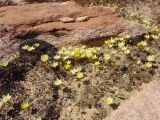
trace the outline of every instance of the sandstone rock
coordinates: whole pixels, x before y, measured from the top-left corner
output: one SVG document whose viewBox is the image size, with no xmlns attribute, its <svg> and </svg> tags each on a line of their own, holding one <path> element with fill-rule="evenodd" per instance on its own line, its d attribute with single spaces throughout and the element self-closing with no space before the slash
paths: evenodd
<svg viewBox="0 0 160 120">
<path fill-rule="evenodd" d="M 63 17 L 59 19 L 61 20 L 59 21 L 62 21 L 64 23 L 70 23 L 75 21 L 74 18 L 68 17 Z"/>
<path fill-rule="evenodd" d="M 1 37 L 1 41 L 5 40 L 8 44 L 5 49 L 3 46 L 4 43 L 0 42 L 0 46 L 3 51 L 8 50 L 9 46 L 15 46 L 12 44 L 19 44 L 19 39 L 39 39 L 44 40 L 50 44 L 57 46 L 63 46 L 67 44 L 71 44 L 73 45 L 79 43 L 86 43 L 84 44 L 93 43 L 98 44 L 101 40 L 101 38 L 106 38 L 106 37 L 119 35 L 120 36 L 127 34 L 129 34 L 134 37 L 144 34 L 149 31 L 141 25 L 136 23 L 125 20 L 117 13 L 108 8 L 104 7 L 97 6 L 91 7 L 83 7 L 74 2 L 65 2 L 61 3 L 52 3 L 30 4 L 16 6 L 0 7 L 0 25 L 4 25 L 8 28 L 12 28 L 12 30 L 7 31 L 3 32 L 6 28 L 0 31 Z M 67 17 L 76 19 L 81 16 L 87 16 L 90 18 L 88 21 L 82 22 L 64 23 L 60 21 L 60 18 Z M 3 56 L 4 60 L 6 58 Z M 11 53 L 8 55 L 12 55 Z M 2 54 L 0 57 L 2 58 Z"/>
<path fill-rule="evenodd" d="M 159 95 L 160 89 L 160 82 L 158 81 L 152 81 L 152 82 L 145 86 L 144 85 L 144 90 L 143 90 L 139 93 L 133 97 L 128 101 L 123 104 L 115 111 L 113 113 L 109 118 L 106 118 L 106 120 L 160 120 L 160 107 L 158 107 L 160 104 L 160 93 Z"/>
<path fill-rule="evenodd" d="M 83 22 L 89 20 L 89 17 L 87 16 L 83 16 L 85 17 L 78 17 L 77 16 L 76 21 L 81 22 Z"/>
</svg>

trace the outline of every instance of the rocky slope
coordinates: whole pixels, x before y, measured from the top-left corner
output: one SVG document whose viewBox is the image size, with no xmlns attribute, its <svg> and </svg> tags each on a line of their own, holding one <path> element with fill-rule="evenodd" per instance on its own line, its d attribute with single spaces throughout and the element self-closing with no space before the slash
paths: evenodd
<svg viewBox="0 0 160 120">
<path fill-rule="evenodd" d="M 139 24 L 129 21 L 125 19 L 118 13 L 109 8 L 105 7 L 96 6 L 88 7 L 83 7 L 78 4 L 74 2 L 54 3 L 41 3 L 42 1 L 35 1 L 31 1 L 27 1 L 28 3 L 41 2 L 37 4 L 26 4 L 26 1 L 2 1 L 0 3 L 2 5 L 10 5 L 23 4 L 16 6 L 5 6 L 0 8 L 0 52 L 0 62 L 5 61 L 9 61 L 12 66 L 14 63 L 14 67 L 11 66 L 9 69 L 15 71 L 14 76 L 16 80 L 21 80 L 22 69 L 24 73 L 23 78 L 26 77 L 26 81 L 11 81 L 10 77 L 7 82 L 5 81 L 0 83 L 0 88 L 2 88 L 0 95 L 6 93 L 11 90 L 12 93 L 23 94 L 24 99 L 27 95 L 33 99 L 36 95 L 37 99 L 36 98 L 35 102 L 40 101 L 41 103 L 34 106 L 41 110 L 38 112 L 43 114 L 42 115 L 49 119 L 57 119 L 60 113 L 58 108 L 56 108 L 57 102 L 58 97 L 57 88 L 52 87 L 54 88 L 49 92 L 54 93 L 49 95 L 45 93 L 44 98 L 46 98 L 42 104 L 43 99 L 39 95 L 43 93 L 43 90 L 41 88 L 45 87 L 46 85 L 53 86 L 51 79 L 53 79 L 54 75 L 50 75 L 48 71 L 44 68 L 34 67 L 38 60 L 41 53 L 47 53 L 53 56 L 56 50 L 55 46 L 57 47 L 71 45 L 82 44 L 86 44 L 90 46 L 95 45 L 99 46 L 103 44 L 104 40 L 112 36 L 123 36 L 128 34 L 132 36 L 132 40 L 137 40 L 143 35 L 149 32 L 146 28 Z M 159 94 L 158 96 L 159 88 L 159 81 L 147 86 L 146 89 L 134 97 L 132 97 L 129 101 L 122 105 L 115 111 L 113 113 L 110 118 L 112 120 L 142 120 L 140 119 L 149 120 L 153 119 L 157 120 L 160 118 L 159 113 L 159 106 L 158 108 L 159 100 Z M 68 96 L 73 97 L 74 96 L 70 94 L 75 92 L 73 88 L 70 93 L 68 86 L 72 88 L 77 87 L 77 82 L 71 82 L 66 81 L 66 86 L 64 90 L 60 89 L 61 93 L 61 98 L 65 98 L 64 100 L 58 100 L 68 107 L 63 107 L 61 119 L 66 118 L 70 116 L 77 119 L 82 117 L 83 115 L 84 120 L 87 115 L 88 119 L 93 119 L 94 115 L 103 118 L 101 114 L 94 114 L 98 111 L 95 109 L 89 109 L 85 110 L 91 115 L 84 114 L 82 111 L 82 116 L 76 116 L 76 112 L 72 111 L 70 99 L 66 99 L 65 94 L 67 98 Z M 34 53 L 32 57 L 28 57 L 28 54 L 24 53 L 22 49 L 21 50 L 22 45 L 36 43 L 36 40 L 40 40 L 43 45 L 37 53 Z M 30 118 L 30 113 L 24 112 L 19 117 L 18 115 L 20 111 L 16 112 L 16 107 L 13 106 L 13 111 L 12 109 L 6 114 L 10 117 L 18 116 L 18 119 L 23 119 L 26 114 L 26 119 Z M 4 76 L 6 77 L 9 76 L 13 77 L 13 74 L 4 74 L 0 68 L 0 78 Z M 40 70 L 42 82 L 38 83 L 39 78 L 35 77 L 34 73 L 36 72 L 37 76 L 39 76 L 39 70 Z M 99 86 L 94 86 L 95 82 L 91 91 L 87 91 L 90 96 L 92 90 L 99 90 Z M 85 93 L 81 96 L 84 97 L 84 104 L 85 99 L 88 103 L 88 97 Z M 94 94 L 89 100 L 94 103 L 96 99 L 92 99 L 97 92 L 93 93 Z M 15 59 L 18 59 L 19 64 L 17 68 L 15 63 Z M 84 92 L 90 88 L 83 88 Z M 18 86 L 18 89 L 13 88 L 14 86 Z M 33 97 L 29 95 L 34 93 Z M 35 61 L 31 61 L 33 57 Z M 156 21 L 157 19 L 160 17 L 156 17 Z M 20 78 L 16 77 L 20 75 Z M 46 103 L 50 103 L 48 104 L 45 106 Z M 77 93 L 75 94 L 82 95 Z M 148 74 L 152 74 L 152 72 Z M 45 82 L 43 82 L 44 78 Z M 55 99 L 51 99 L 55 97 Z M 42 106 L 42 110 L 40 109 Z M 54 106 L 56 109 L 55 111 Z"/>
</svg>

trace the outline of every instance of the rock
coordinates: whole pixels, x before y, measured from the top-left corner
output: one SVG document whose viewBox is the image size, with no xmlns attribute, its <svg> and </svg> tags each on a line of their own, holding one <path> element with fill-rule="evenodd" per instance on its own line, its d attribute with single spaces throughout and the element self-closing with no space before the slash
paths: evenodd
<svg viewBox="0 0 160 120">
<path fill-rule="evenodd" d="M 63 17 L 59 19 L 61 20 L 59 21 L 62 21 L 64 23 L 70 23 L 75 21 L 74 18 L 68 17 Z"/>
<path fill-rule="evenodd" d="M 144 90 L 143 90 L 139 93 L 136 94 L 138 95 L 135 95 L 128 101 L 123 104 L 115 111 L 113 113 L 109 118 L 105 118 L 108 120 L 160 120 L 160 106 L 159 108 L 160 102 L 160 82 L 158 81 L 153 81 L 145 86 L 144 85 Z"/>
<path fill-rule="evenodd" d="M 1 37 L 0 41 L 5 41 L 9 44 L 4 48 L 4 43 L 0 42 L 0 48 L 0 49 L 4 51 L 8 50 L 9 46 L 18 46 L 21 39 L 36 39 L 43 40 L 57 47 L 62 46 L 69 44 L 73 45 L 78 43 L 82 43 L 86 44 L 90 43 L 94 43 L 97 45 L 102 42 L 101 38 L 106 38 L 110 36 L 115 36 L 117 35 L 122 36 L 129 33 L 132 37 L 136 37 L 143 34 L 148 33 L 148 31 L 146 28 L 139 24 L 132 22 L 126 20 L 117 13 L 106 7 L 95 6 L 93 7 L 83 7 L 78 4 L 74 2 L 65 2 L 61 3 L 48 3 L 32 4 L 28 4 L 16 6 L 8 6 L 0 8 L 0 23 L 4 28 L 0 32 Z M 65 23 L 61 22 L 62 18 L 78 18 L 81 16 L 88 16 L 90 19 L 84 22 L 79 22 Z M 8 30 L 6 29 L 12 28 L 12 30 Z M 17 51 L 17 47 L 13 48 Z M 12 55 L 13 51 L 8 55 Z M 2 58 L 2 55 L 0 55 L 0 58 Z M 6 58 L 3 56 L 4 60 Z M 5 53 L 5 51 L 3 55 L 7 53 Z"/>
<path fill-rule="evenodd" d="M 64 0 L 0 0 L 0 7 L 5 6 L 17 5 L 28 4 L 36 3 L 49 2 L 63 2 Z M 65 0 L 66 1 L 68 0 Z"/>
<path fill-rule="evenodd" d="M 12 40 L 12 34 L 14 31 L 13 27 L 10 27 L 6 25 L 0 25 L 0 52 L 1 50 L 0 55 L 0 62 L 5 60 L 9 61 L 13 60 L 17 55 L 18 57 L 19 42 L 17 41 Z"/>
<path fill-rule="evenodd" d="M 85 17 L 78 17 L 77 16 L 76 21 L 81 22 L 83 22 L 89 20 L 89 17 L 87 16 L 83 16 Z"/>
</svg>

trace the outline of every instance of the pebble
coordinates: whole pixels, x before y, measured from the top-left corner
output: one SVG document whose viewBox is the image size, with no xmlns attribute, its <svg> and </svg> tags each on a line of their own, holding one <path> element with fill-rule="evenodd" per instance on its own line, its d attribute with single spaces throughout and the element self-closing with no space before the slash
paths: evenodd
<svg viewBox="0 0 160 120">
<path fill-rule="evenodd" d="M 89 17 L 88 16 L 84 16 L 82 17 L 78 17 L 77 16 L 76 21 L 81 22 L 88 21 L 89 19 Z"/>
<path fill-rule="evenodd" d="M 64 17 L 60 18 L 60 21 L 64 23 L 68 23 L 75 22 L 74 18 L 68 17 Z"/>
</svg>

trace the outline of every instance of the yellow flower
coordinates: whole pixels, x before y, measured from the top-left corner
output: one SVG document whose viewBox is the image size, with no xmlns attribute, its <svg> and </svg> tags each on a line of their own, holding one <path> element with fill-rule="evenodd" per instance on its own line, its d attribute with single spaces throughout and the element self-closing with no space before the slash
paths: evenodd
<svg viewBox="0 0 160 120">
<path fill-rule="evenodd" d="M 75 75 L 77 72 L 81 72 L 82 68 L 80 67 L 76 68 L 75 68 L 69 71 L 73 74 L 71 75 Z"/>
<path fill-rule="evenodd" d="M 70 58 L 69 55 L 65 55 L 63 58 L 63 60 L 66 60 Z"/>
<path fill-rule="evenodd" d="M 61 55 L 65 52 L 63 50 L 59 50 L 58 53 L 59 54 Z"/>
<path fill-rule="evenodd" d="M 117 52 L 117 50 L 112 50 L 111 52 L 112 54 L 116 54 Z"/>
<path fill-rule="evenodd" d="M 65 55 L 69 55 L 70 53 L 70 51 L 66 49 L 63 54 Z"/>
<path fill-rule="evenodd" d="M 75 52 L 74 51 L 70 51 L 70 54 L 69 55 L 73 57 L 75 56 Z"/>
<path fill-rule="evenodd" d="M 81 66 L 80 68 L 79 66 L 77 69 L 77 72 L 81 72 L 82 70 Z"/>
<path fill-rule="evenodd" d="M 100 51 L 100 47 L 94 47 L 90 49 L 93 54 L 98 54 L 96 53 Z"/>
<path fill-rule="evenodd" d="M 150 62 L 146 62 L 145 65 L 147 68 L 151 68 L 152 67 L 152 63 Z"/>
<path fill-rule="evenodd" d="M 83 58 L 85 58 L 86 54 L 83 52 L 80 57 Z"/>
<path fill-rule="evenodd" d="M 99 61 L 95 61 L 94 65 L 96 66 L 100 65 L 100 62 Z"/>
<path fill-rule="evenodd" d="M 89 58 L 91 58 L 93 54 L 89 51 L 86 52 L 86 57 Z"/>
<path fill-rule="evenodd" d="M 142 42 L 138 42 L 137 45 L 138 46 L 143 46 L 141 47 L 147 46 L 147 42 L 145 41 L 140 41 Z"/>
<path fill-rule="evenodd" d="M 43 54 L 45 55 L 41 55 L 41 61 L 44 62 L 48 61 L 49 57 L 47 54 Z"/>
<path fill-rule="evenodd" d="M 26 45 L 22 46 L 22 49 L 27 50 L 29 47 L 29 45 Z"/>
<path fill-rule="evenodd" d="M 111 59 L 111 56 L 109 54 L 105 54 L 104 57 L 105 61 L 107 61 Z"/>
<path fill-rule="evenodd" d="M 53 62 L 51 65 L 51 67 L 56 68 L 58 66 L 58 62 Z"/>
<path fill-rule="evenodd" d="M 146 35 L 144 36 L 146 39 L 150 39 L 150 35 Z"/>
<path fill-rule="evenodd" d="M 148 47 L 144 47 L 144 50 L 147 52 L 151 51 L 150 50 L 150 48 Z"/>
<path fill-rule="evenodd" d="M 119 37 L 115 37 L 114 39 L 115 41 L 119 41 Z"/>
<path fill-rule="evenodd" d="M 110 40 L 106 40 L 108 41 L 105 41 L 105 44 L 110 48 L 114 47 L 113 46 L 113 42 L 112 44 Z"/>
<path fill-rule="evenodd" d="M 77 71 L 76 69 L 73 69 L 69 71 L 73 74 L 71 75 L 75 75 Z"/>
<path fill-rule="evenodd" d="M 35 47 L 39 47 L 41 45 L 39 43 L 35 43 L 34 45 Z"/>
<path fill-rule="evenodd" d="M 117 42 L 114 40 L 116 39 L 111 38 L 110 42 L 113 43 Z"/>
<path fill-rule="evenodd" d="M 147 61 L 149 61 L 150 62 L 155 61 L 155 56 L 153 55 L 148 55 L 147 57 Z"/>
<path fill-rule="evenodd" d="M 107 45 L 109 46 L 107 47 L 112 48 L 113 46 L 113 44 L 111 43 Z"/>
<path fill-rule="evenodd" d="M 11 98 L 11 97 L 8 93 L 7 95 L 3 95 L 2 98 L 1 102 L 2 101 L 4 103 L 8 102 Z"/>
<path fill-rule="evenodd" d="M 159 38 L 158 35 L 152 35 L 150 36 L 154 39 L 158 39 Z"/>
<path fill-rule="evenodd" d="M 32 47 L 28 47 L 27 51 L 31 52 L 31 51 L 35 50 L 35 47 L 31 46 Z"/>
<path fill-rule="evenodd" d="M 93 55 L 92 58 L 93 59 L 97 59 L 97 55 Z"/>
<path fill-rule="evenodd" d="M 124 40 L 124 37 L 120 37 L 119 40 L 122 41 Z"/>
<path fill-rule="evenodd" d="M 83 78 L 84 76 L 82 72 L 78 72 L 76 77 L 79 79 Z"/>
<path fill-rule="evenodd" d="M 70 69 L 71 65 L 69 64 L 65 64 L 64 67 L 66 70 Z"/>
<path fill-rule="evenodd" d="M 107 39 L 104 43 L 107 45 L 110 43 L 109 39 L 108 41 Z"/>
<path fill-rule="evenodd" d="M 129 39 L 131 36 L 128 34 L 124 36 L 125 39 Z"/>
<path fill-rule="evenodd" d="M 65 63 L 67 64 L 71 64 L 71 61 L 69 60 Z"/>
<path fill-rule="evenodd" d="M 29 105 L 28 101 L 25 102 L 21 104 L 21 109 L 25 109 L 29 108 L 30 105 Z"/>
<path fill-rule="evenodd" d="M 62 80 L 57 78 L 53 83 L 55 86 L 58 86 L 62 84 Z"/>
<path fill-rule="evenodd" d="M 113 98 L 109 97 L 107 97 L 105 101 L 107 105 L 111 105 L 113 102 Z"/>
<path fill-rule="evenodd" d="M 41 117 L 36 117 L 32 120 L 42 120 Z"/>
<path fill-rule="evenodd" d="M 56 60 L 60 59 L 61 57 L 59 55 L 55 55 L 54 58 Z"/>
<path fill-rule="evenodd" d="M 125 43 L 123 42 L 119 42 L 118 45 L 120 48 L 124 47 Z"/>
<path fill-rule="evenodd" d="M 126 54 L 130 54 L 130 50 L 128 49 L 123 52 Z"/>
<path fill-rule="evenodd" d="M 9 63 L 8 61 L 2 61 L 2 63 L 0 65 L 3 67 L 7 67 Z"/>
</svg>

